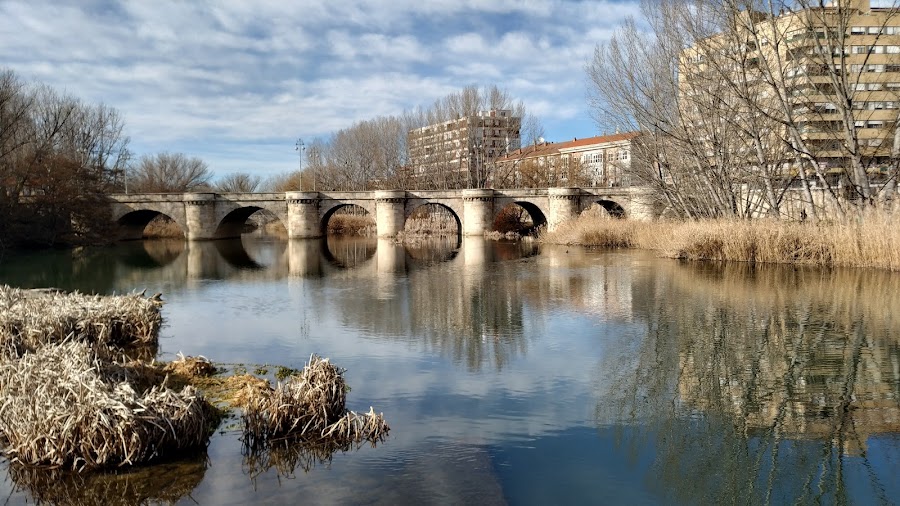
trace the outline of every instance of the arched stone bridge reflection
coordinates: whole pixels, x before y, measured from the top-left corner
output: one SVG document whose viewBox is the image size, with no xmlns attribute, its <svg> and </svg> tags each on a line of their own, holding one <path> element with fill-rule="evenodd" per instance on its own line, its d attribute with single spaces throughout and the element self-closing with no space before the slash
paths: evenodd
<svg viewBox="0 0 900 506">
<path fill-rule="evenodd" d="M 190 283 L 197 280 L 226 279 L 269 280 L 297 277 L 320 277 L 343 271 L 361 277 L 402 274 L 414 269 L 457 259 L 467 265 L 488 264 L 507 257 L 518 258 L 534 254 L 536 246 L 533 242 L 516 242 L 508 243 L 486 240 L 480 237 L 463 237 L 461 241 L 449 238 L 434 238 L 413 246 L 403 245 L 390 238 L 330 237 L 326 239 L 288 240 L 240 239 L 194 242 L 175 240 L 152 240 L 129 242 L 120 246 L 118 261 L 126 271 L 135 273 L 136 278 L 161 279 Z"/>
<path fill-rule="evenodd" d="M 438 205 L 448 210 L 455 217 L 460 235 L 479 235 L 490 231 L 498 214 L 509 204 L 521 205 L 531 216 L 536 225 L 545 224 L 551 232 L 560 224 L 594 204 L 602 205 L 611 215 L 636 219 L 650 219 L 656 215 L 645 190 L 637 188 L 550 188 L 506 190 L 480 189 L 436 191 L 307 192 L 261 193 L 115 194 L 111 196 L 112 218 L 122 226 L 122 239 L 140 239 L 148 222 L 160 214 L 168 216 L 180 226 L 188 240 L 218 239 L 240 237 L 248 217 L 257 211 L 266 210 L 281 219 L 291 239 L 324 237 L 328 220 L 339 209 L 346 206 L 358 206 L 375 216 L 378 237 L 391 237 L 403 230 L 406 221 L 416 209 L 424 205 Z"/>
</svg>

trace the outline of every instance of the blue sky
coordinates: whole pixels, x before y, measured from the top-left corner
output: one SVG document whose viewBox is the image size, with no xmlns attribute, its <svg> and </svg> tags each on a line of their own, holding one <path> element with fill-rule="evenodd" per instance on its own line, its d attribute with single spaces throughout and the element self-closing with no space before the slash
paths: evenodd
<svg viewBox="0 0 900 506">
<path fill-rule="evenodd" d="M 217 176 L 240 170 L 265 176 L 297 169 L 296 139 L 310 140 L 380 115 L 393 115 L 434 101 L 465 86 L 497 84 L 525 103 L 527 109 L 542 119 L 547 139 L 557 141 L 603 133 L 589 115 L 584 67 L 594 50 L 626 16 L 638 14 L 635 1 L 427 0 L 303 1 L 266 0 L 176 1 L 169 0 L 91 1 L 0 0 L 0 66 L 9 67 L 27 81 L 41 82 L 91 103 L 103 102 L 122 111 L 135 155 L 166 150 L 203 158 Z"/>
</svg>

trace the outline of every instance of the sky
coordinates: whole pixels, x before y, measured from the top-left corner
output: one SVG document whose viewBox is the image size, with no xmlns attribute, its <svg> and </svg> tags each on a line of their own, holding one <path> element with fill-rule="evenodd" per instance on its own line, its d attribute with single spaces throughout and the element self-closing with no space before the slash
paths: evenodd
<svg viewBox="0 0 900 506">
<path fill-rule="evenodd" d="M 243 171 L 265 177 L 301 168 L 296 145 L 379 116 L 396 115 L 431 103 L 468 85 L 498 85 L 542 120 L 547 141 L 560 141 L 602 134 L 611 127 L 597 125 L 590 115 L 585 68 L 597 44 L 607 39 L 627 16 L 638 14 L 637 1 L 475 0 L 258 0 L 181 1 L 167 0 L 0 0 L 0 68 L 9 68 L 26 82 L 43 83 L 92 104 L 104 103 L 121 111 L 134 156 L 169 151 L 202 158 L 216 176 Z"/>
</svg>

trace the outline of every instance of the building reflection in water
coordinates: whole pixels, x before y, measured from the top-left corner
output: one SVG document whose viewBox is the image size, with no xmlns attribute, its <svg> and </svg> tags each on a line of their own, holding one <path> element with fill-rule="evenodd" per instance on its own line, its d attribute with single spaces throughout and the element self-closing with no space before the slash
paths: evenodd
<svg viewBox="0 0 900 506">
<path fill-rule="evenodd" d="M 637 347 L 607 358 L 602 367 L 617 380 L 607 386 L 596 413 L 600 424 L 633 428 L 623 444 L 632 445 L 636 456 L 644 445 L 655 447 L 657 470 L 681 501 L 693 503 L 733 501 L 795 503 L 817 502 L 844 503 L 861 490 L 864 497 L 879 498 L 884 489 L 884 474 L 860 475 L 859 469 L 873 469 L 869 458 L 881 459 L 897 449 L 900 430 L 900 322 L 900 276 L 871 270 L 822 270 L 736 265 L 680 265 L 673 261 L 653 270 L 636 287 L 644 306 L 646 334 Z M 851 458 L 863 461 L 850 470 Z"/>
</svg>

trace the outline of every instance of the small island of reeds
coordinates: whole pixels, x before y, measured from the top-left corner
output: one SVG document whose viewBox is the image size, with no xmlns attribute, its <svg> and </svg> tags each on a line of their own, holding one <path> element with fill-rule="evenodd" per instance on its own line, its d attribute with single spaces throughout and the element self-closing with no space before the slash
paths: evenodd
<svg viewBox="0 0 900 506">
<path fill-rule="evenodd" d="M 240 410 L 244 449 L 257 463 L 262 459 L 274 460 L 272 465 L 300 465 L 306 470 L 316 461 L 326 461 L 332 453 L 383 441 L 390 430 L 382 415 L 370 410 L 360 415 L 345 408 L 347 388 L 342 369 L 313 354 L 302 370 L 282 369 L 288 372 L 274 386 L 266 379 L 249 374 L 228 374 L 203 357 L 182 357 L 170 363 L 155 362 L 163 301 L 159 295 L 147 297 L 142 294 L 101 296 L 46 290 L 24 290 L 0 286 L 0 450 L 13 466 L 79 471 L 147 464 L 203 449 L 228 412 Z M 271 452 L 276 445 L 283 454 L 285 446 L 294 460 L 286 464 Z M 34 476 L 20 471 L 16 476 Z"/>
</svg>

